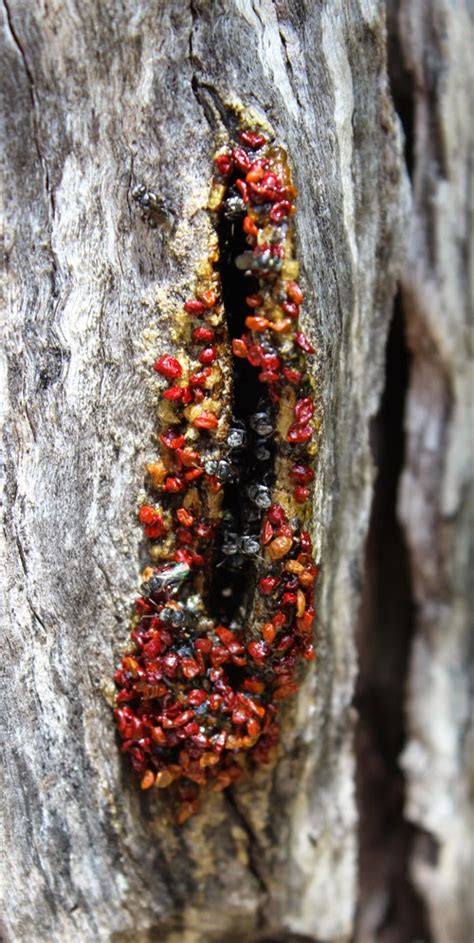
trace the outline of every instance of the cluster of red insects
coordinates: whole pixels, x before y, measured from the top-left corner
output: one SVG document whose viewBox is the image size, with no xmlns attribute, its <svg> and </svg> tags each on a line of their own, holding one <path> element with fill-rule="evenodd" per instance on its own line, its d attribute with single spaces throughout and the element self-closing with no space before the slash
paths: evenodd
<svg viewBox="0 0 474 943">
<path fill-rule="evenodd" d="M 139 510 L 139 519 L 149 540 L 152 563 L 144 572 L 141 594 L 135 602 L 129 654 L 124 655 L 116 672 L 116 720 L 123 749 L 141 777 L 141 788 L 174 786 L 178 821 L 183 822 L 196 810 L 203 787 L 219 791 L 242 776 L 246 758 L 265 763 L 278 738 L 277 704 L 297 690 L 296 672 L 302 659 L 313 660 L 314 585 L 317 574 L 310 537 L 304 523 L 309 513 L 317 423 L 306 361 L 315 351 L 297 325 L 303 294 L 298 284 L 292 219 L 296 194 L 284 152 L 258 131 L 240 131 L 238 142 L 224 145 L 216 154 L 211 209 L 232 217 L 246 248 L 233 262 L 253 289 L 245 298 L 244 331 L 230 339 L 221 294 L 218 248 L 213 249 L 192 299 L 186 301 L 180 318 L 185 337 L 182 353 L 160 356 L 153 367 L 165 384 L 160 401 L 161 457 L 147 466 L 149 499 Z M 232 474 L 232 447 L 241 447 L 246 431 L 233 415 L 232 380 L 238 361 L 245 360 L 256 373 L 269 407 L 250 419 L 263 438 L 258 448 L 265 450 L 265 440 L 274 442 L 272 486 L 252 485 L 259 532 L 257 539 L 235 535 L 236 546 L 228 549 L 229 537 L 223 536 L 226 481 Z M 240 619 L 209 615 L 209 589 L 222 547 L 238 561 L 238 549 L 255 557 L 251 604 Z"/>
</svg>

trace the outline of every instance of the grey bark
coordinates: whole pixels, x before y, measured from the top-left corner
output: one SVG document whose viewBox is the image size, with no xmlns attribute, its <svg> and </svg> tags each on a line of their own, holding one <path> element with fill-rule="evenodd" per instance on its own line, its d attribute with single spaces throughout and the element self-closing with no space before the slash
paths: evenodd
<svg viewBox="0 0 474 943">
<path fill-rule="evenodd" d="M 11 0 L 3 7 L 6 138 L 5 284 L 6 288 L 5 532 L 6 640 L 2 659 L 5 731 L 5 935 L 7 940 L 205 943 L 238 940 L 348 941 L 353 933 L 357 888 L 357 822 L 354 796 L 353 689 L 357 666 L 353 635 L 363 576 L 363 555 L 374 475 L 368 432 L 384 384 L 384 352 L 396 283 L 407 251 L 403 280 L 414 357 L 408 418 L 410 441 L 401 504 L 409 535 L 420 612 L 409 707 L 411 738 L 403 757 L 408 779 L 408 814 L 440 842 L 439 864 L 415 869 L 440 941 L 461 942 L 466 920 L 463 831 L 468 823 L 464 669 L 467 525 L 461 521 L 461 501 L 467 501 L 467 436 L 462 422 L 467 358 L 464 340 L 466 232 L 456 230 L 456 207 L 462 203 L 467 132 L 459 126 L 467 90 L 456 59 L 466 40 L 467 9 L 441 10 L 450 36 L 444 73 L 460 86 L 443 96 L 433 91 L 444 150 L 461 135 L 441 175 L 421 147 L 411 216 L 400 129 L 388 89 L 384 7 L 376 0 L 325 3 L 248 0 L 181 2 L 37 3 Z M 318 346 L 318 378 L 325 415 L 313 528 L 323 573 L 318 593 L 318 661 L 284 718 L 282 744 L 277 765 L 210 799 L 200 814 L 178 829 L 170 820 L 166 799 L 142 794 L 119 754 L 104 687 L 127 635 L 129 607 L 138 582 L 141 548 L 135 511 L 142 491 L 144 462 L 154 454 L 154 391 L 147 378 L 150 357 L 173 346 L 172 315 L 192 287 L 196 265 L 205 255 L 211 225 L 206 206 L 214 141 L 230 98 L 267 116 L 286 145 L 300 192 L 297 231 L 306 292 L 305 328 Z M 420 82 L 425 54 L 441 50 L 407 6 L 402 30 L 409 67 Z M 165 205 L 158 229 L 148 229 L 133 205 L 131 191 L 138 181 L 158 191 Z M 417 429 L 426 427 L 425 410 L 433 410 L 438 431 L 421 466 Z M 441 245 L 454 244 L 448 258 L 433 257 L 424 237 L 435 220 Z M 431 690 L 428 717 L 421 700 L 427 676 L 442 686 Z M 444 792 L 456 780 L 457 807 L 441 808 Z M 443 190 L 442 206 L 426 193 L 427 178 Z M 418 93 L 420 135 L 426 95 Z M 426 772 L 442 769 L 441 781 L 427 781 Z M 415 487 L 427 500 L 410 507 Z M 439 537 L 443 559 L 432 558 Z M 433 284 L 443 289 L 433 304 Z"/>
<path fill-rule="evenodd" d="M 409 737 L 401 760 L 407 779 L 407 817 L 423 829 L 412 862 L 414 878 L 427 901 L 435 940 L 470 940 L 474 934 L 473 880 L 474 864 L 472 666 L 472 594 L 474 511 L 472 479 L 473 457 L 472 264 L 472 166 L 474 135 L 471 121 L 466 120 L 473 91 L 472 43 L 474 36 L 471 6 L 438 1 L 422 9 L 403 1 L 399 14 L 399 29 L 405 62 L 413 83 L 415 149 L 413 169 L 413 204 L 402 287 L 412 362 L 406 415 L 407 451 L 399 499 L 400 514 L 410 551 L 414 594 L 417 610 L 407 706 Z"/>
</svg>

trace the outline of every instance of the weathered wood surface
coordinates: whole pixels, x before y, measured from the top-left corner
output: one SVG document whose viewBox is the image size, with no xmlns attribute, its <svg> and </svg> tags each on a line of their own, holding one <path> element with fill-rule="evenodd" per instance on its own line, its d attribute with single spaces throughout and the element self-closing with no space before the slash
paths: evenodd
<svg viewBox="0 0 474 943">
<path fill-rule="evenodd" d="M 327 3 L 245 0 L 188 3 L 111 0 L 107 4 L 10 0 L 3 9 L 5 48 L 2 68 L 6 95 L 6 453 L 5 580 L 8 591 L 3 662 L 6 741 L 5 788 L 5 937 L 10 941 L 210 943 L 237 940 L 346 942 L 351 937 L 357 890 L 352 698 L 356 664 L 353 633 L 361 589 L 363 554 L 373 479 L 368 429 L 384 382 L 384 349 L 408 217 L 407 187 L 398 125 L 388 91 L 383 5 L 373 0 Z M 320 351 L 318 375 L 326 415 L 313 522 L 324 574 L 319 589 L 318 663 L 287 715 L 278 765 L 208 802 L 204 812 L 179 829 L 170 822 L 165 799 L 141 795 L 119 755 L 103 685 L 126 638 L 129 607 L 139 577 L 140 537 L 135 515 L 146 460 L 153 452 L 153 396 L 142 357 L 171 344 L 171 314 L 192 286 L 195 267 L 205 253 L 210 224 L 205 208 L 213 144 L 225 100 L 236 99 L 266 115 L 287 145 L 300 193 L 297 229 L 307 297 L 305 327 Z M 130 196 L 137 181 L 161 192 L 165 207 L 160 227 L 152 231 L 142 222 Z M 413 791 L 410 811 L 422 823 Z M 415 205 L 422 221 L 423 195 Z"/>
<path fill-rule="evenodd" d="M 392 93 L 406 133 L 406 158 L 412 186 L 412 206 L 406 236 L 406 255 L 401 277 L 401 295 L 389 348 L 387 384 L 377 430 L 382 442 L 383 481 L 377 484 L 370 539 L 361 646 L 361 673 L 358 684 L 359 701 L 366 700 L 358 733 L 361 830 L 361 891 L 357 930 L 357 943 L 389 943 L 431 939 L 443 943 L 469 943 L 474 938 L 472 766 L 473 749 L 472 702 L 472 619 L 469 608 L 472 591 L 473 530 L 472 339 L 472 122 L 466 120 L 472 96 L 473 15 L 468 3 L 412 3 L 408 0 L 389 0 L 388 7 L 389 65 Z M 408 351 L 401 350 L 401 312 Z M 403 398 L 405 402 L 405 443 L 398 441 L 403 434 Z M 401 467 L 397 518 L 395 491 Z M 361 764 L 365 759 L 367 767 L 365 782 Z M 382 558 L 374 563 L 374 547 Z"/>
<path fill-rule="evenodd" d="M 469 941 L 474 938 L 474 908 L 472 892 L 474 873 L 474 818 L 472 800 L 474 741 L 472 701 L 472 592 L 474 516 L 473 474 L 474 460 L 473 416 L 472 283 L 472 165 L 474 141 L 472 121 L 467 120 L 474 87 L 472 57 L 474 38 L 472 6 L 461 2 L 453 5 L 443 0 L 421 6 L 402 0 L 397 24 L 405 66 L 413 84 L 413 204 L 402 287 L 411 363 L 406 419 L 407 449 L 398 505 L 410 551 L 416 618 L 407 707 L 408 739 L 402 758 L 407 784 L 406 816 L 422 830 L 412 861 L 413 877 L 427 903 L 435 941 Z"/>
</svg>

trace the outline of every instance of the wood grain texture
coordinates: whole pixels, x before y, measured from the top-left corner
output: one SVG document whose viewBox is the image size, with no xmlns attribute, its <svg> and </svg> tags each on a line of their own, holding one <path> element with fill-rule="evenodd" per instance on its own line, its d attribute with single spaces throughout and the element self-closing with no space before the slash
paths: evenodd
<svg viewBox="0 0 474 943">
<path fill-rule="evenodd" d="M 5 238 L 7 307 L 5 358 L 6 536 L 7 636 L 2 664 L 7 751 L 5 769 L 5 934 L 7 941 L 145 943 L 220 943 L 224 940 L 345 941 L 351 937 L 356 891 L 356 864 L 352 696 L 356 665 L 353 638 L 373 477 L 368 431 L 383 385 L 384 350 L 396 278 L 400 269 L 407 204 L 400 136 L 387 86 L 384 8 L 377 0 L 323 3 L 247 0 L 187 3 L 113 0 L 104 3 L 11 0 L 3 7 L 7 186 Z M 172 314 L 192 286 L 195 267 L 205 254 L 210 225 L 206 205 L 214 137 L 226 115 L 225 101 L 235 99 L 267 116 L 286 145 L 300 191 L 297 229 L 307 300 L 304 327 L 319 347 L 318 378 L 326 416 L 314 516 L 316 546 L 324 568 L 319 595 L 318 664 L 286 715 L 278 764 L 208 802 L 204 812 L 179 829 L 170 823 L 165 799 L 140 795 L 118 752 L 109 707 L 101 691 L 127 633 L 129 605 L 138 580 L 141 546 L 135 514 L 146 459 L 153 454 L 154 394 L 141 360 L 172 345 Z M 138 181 L 159 191 L 166 207 L 158 230 L 148 229 L 132 204 L 131 190 Z"/>
<path fill-rule="evenodd" d="M 413 588 L 417 610 L 407 710 L 409 733 L 402 759 L 407 781 L 407 817 L 422 830 L 412 864 L 414 878 L 427 903 L 435 941 L 469 943 L 474 935 L 472 880 L 474 873 L 474 812 L 472 802 L 474 740 L 472 682 L 472 577 L 474 557 L 473 429 L 472 268 L 473 233 L 472 166 L 474 139 L 472 123 L 466 119 L 472 102 L 474 22 L 470 4 L 438 1 L 428 5 L 399 4 L 398 25 L 401 47 L 413 88 L 413 206 L 402 286 L 411 361 L 406 419 L 407 451 L 399 504 L 411 557 Z"/>
</svg>

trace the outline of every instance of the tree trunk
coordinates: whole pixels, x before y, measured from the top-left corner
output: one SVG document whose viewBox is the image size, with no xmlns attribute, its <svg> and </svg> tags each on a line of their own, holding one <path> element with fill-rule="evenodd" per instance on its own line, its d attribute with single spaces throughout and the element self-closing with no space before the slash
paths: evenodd
<svg viewBox="0 0 474 943">
<path fill-rule="evenodd" d="M 399 14 L 400 45 L 413 88 L 413 208 L 408 239 L 408 256 L 402 279 L 402 295 L 412 360 L 406 414 L 406 459 L 398 504 L 409 550 L 416 615 L 416 630 L 411 657 L 407 708 L 409 737 L 401 758 L 407 781 L 406 816 L 423 830 L 415 845 L 412 867 L 416 883 L 426 900 L 435 940 L 469 940 L 474 934 L 472 883 L 474 877 L 472 783 L 473 742 L 472 683 L 473 658 L 470 613 L 472 594 L 474 511 L 472 481 L 473 458 L 472 411 L 472 272 L 472 179 L 473 123 L 466 120 L 472 86 L 472 9 L 460 2 L 454 9 L 441 0 L 421 11 L 405 0 Z"/>
<path fill-rule="evenodd" d="M 97 941 L 181 943 L 349 941 L 359 899 L 358 940 L 411 942 L 399 923 L 384 937 L 391 886 L 385 869 L 359 872 L 353 692 L 357 669 L 355 634 L 363 581 L 364 553 L 375 474 L 369 434 L 385 382 L 385 348 L 398 278 L 410 352 L 406 453 L 400 499 L 416 611 L 400 668 L 399 702 L 403 700 L 406 662 L 412 657 L 405 743 L 406 815 L 416 827 L 412 865 L 429 940 L 468 943 L 468 829 L 467 506 L 472 493 L 468 467 L 467 200 L 469 16 L 464 3 L 402 4 L 388 17 L 396 58 L 392 83 L 411 149 L 412 204 L 399 123 L 388 88 L 385 6 L 374 0 L 314 4 L 309 0 L 194 0 L 52 4 L 10 0 L 4 5 L 7 193 L 5 237 L 7 305 L 5 375 L 7 645 L 3 688 L 8 749 L 6 757 L 6 940 L 42 943 Z M 171 316 L 190 292 L 212 228 L 206 207 L 216 138 L 228 119 L 230 101 L 267 117 L 286 147 L 299 191 L 296 230 L 306 292 L 304 328 L 317 347 L 317 378 L 325 413 L 314 509 L 314 538 L 322 573 L 318 589 L 317 664 L 284 714 L 277 762 L 207 800 L 201 812 L 180 827 L 172 823 L 166 798 L 141 792 L 119 753 L 106 687 L 126 638 L 140 566 L 141 541 L 136 515 L 146 461 L 155 454 L 155 392 L 148 380 L 150 357 L 176 347 Z M 147 226 L 131 197 L 139 182 L 159 194 L 157 228 Z M 380 609 L 377 624 L 363 623 L 361 658 L 376 639 L 383 658 L 384 616 Z M 375 748 L 359 750 L 359 765 L 374 762 Z M 368 809 L 361 789 L 360 819 L 371 821 Z"/>
</svg>

